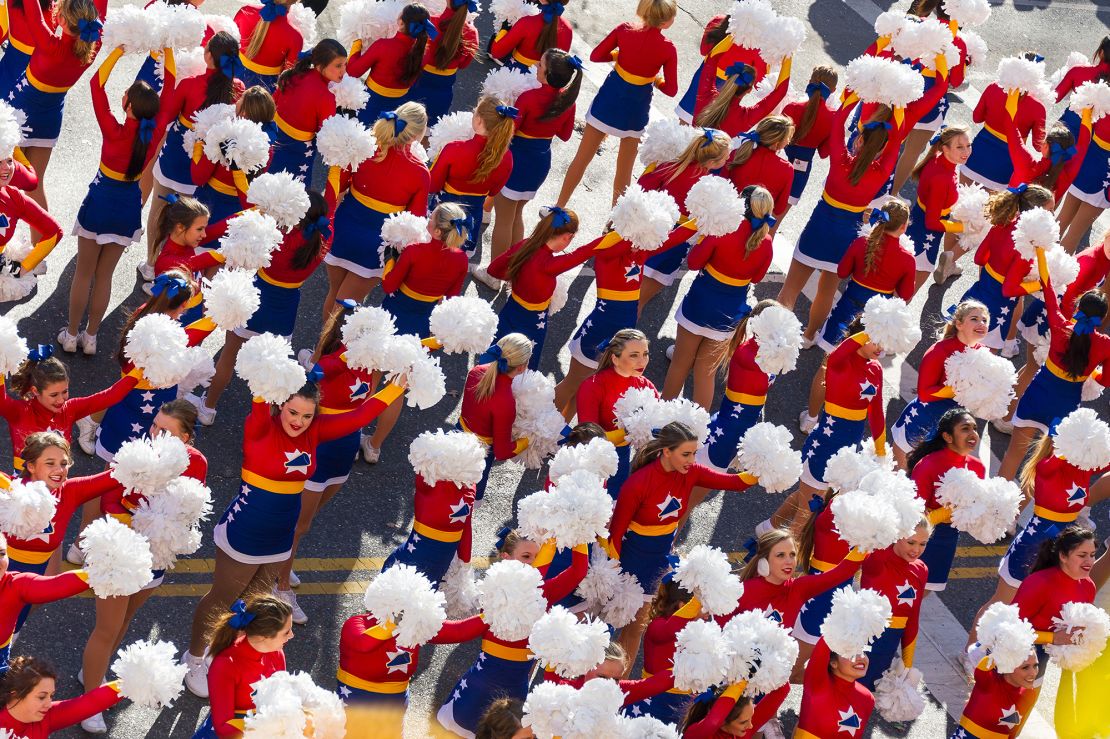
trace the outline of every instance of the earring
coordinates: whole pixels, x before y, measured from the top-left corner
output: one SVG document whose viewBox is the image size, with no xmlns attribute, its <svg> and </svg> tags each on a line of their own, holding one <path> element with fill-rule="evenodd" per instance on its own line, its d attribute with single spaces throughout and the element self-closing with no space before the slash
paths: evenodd
<svg viewBox="0 0 1110 739">
<path fill-rule="evenodd" d="M 760 558 L 757 562 L 756 566 L 757 574 L 762 577 L 767 577 L 770 573 L 769 561 L 765 558 Z"/>
</svg>

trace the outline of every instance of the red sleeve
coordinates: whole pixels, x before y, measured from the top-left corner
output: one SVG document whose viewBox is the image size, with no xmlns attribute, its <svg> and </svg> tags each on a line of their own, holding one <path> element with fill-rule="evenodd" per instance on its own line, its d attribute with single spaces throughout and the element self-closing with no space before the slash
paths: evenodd
<svg viewBox="0 0 1110 739">
<path fill-rule="evenodd" d="M 176 65 L 173 48 L 163 49 L 163 85 L 159 95 L 159 111 L 155 118 L 155 127 L 144 162 L 148 164 L 159 154 L 160 150 L 159 142 L 161 142 L 168 126 L 173 119 L 169 116 L 163 115 L 162 111 L 169 108 L 176 98 L 177 81 L 176 76 Z"/>
<path fill-rule="evenodd" d="M 827 142 L 828 155 L 831 162 L 835 162 L 846 152 L 845 131 L 845 126 L 851 111 L 857 103 L 853 102 L 842 106 L 834 115 Z"/>
<path fill-rule="evenodd" d="M 422 178 L 421 187 L 414 191 L 409 201 L 407 211 L 415 215 L 422 216 L 427 215 L 428 210 L 427 206 L 431 180 L 430 174 L 427 169 L 424 169 L 421 176 Z"/>
<path fill-rule="evenodd" d="M 691 471 L 695 474 L 695 485 L 707 488 L 711 490 L 726 490 L 739 492 L 750 488 L 752 483 L 744 480 L 741 474 L 720 473 L 714 470 L 695 464 Z"/>
<path fill-rule="evenodd" d="M 591 51 L 590 58 L 590 62 L 601 63 L 612 63 L 612 52 L 618 48 L 619 41 L 618 40 L 619 32 L 625 28 L 628 24 L 622 23 L 610 31 L 608 35 Z"/>
<path fill-rule="evenodd" d="M 25 222 L 34 230 L 42 234 L 43 240 L 53 234 L 58 241 L 63 237 L 63 231 L 54 217 L 35 201 L 20 190 L 12 190 L 8 193 L 12 195 L 14 204 L 19 208 L 18 217 Z"/>
<path fill-rule="evenodd" d="M 588 380 L 578 387 L 576 395 L 576 408 L 579 423 L 601 423 L 601 396 L 599 390 L 599 382 Z"/>
<path fill-rule="evenodd" d="M 791 587 L 790 597 L 793 602 L 804 603 L 815 596 L 854 576 L 861 567 L 864 560 L 864 555 L 851 553 L 834 567 L 826 572 L 810 575 L 805 575 L 794 580 Z"/>
<path fill-rule="evenodd" d="M 519 45 L 523 38 L 523 25 L 519 20 L 512 25 L 508 31 L 498 37 L 495 37 L 489 49 L 490 57 L 496 59 L 501 59 L 511 54 Z"/>
<path fill-rule="evenodd" d="M 868 408 L 868 420 L 873 440 L 877 442 L 881 439 L 885 439 L 886 432 L 885 423 L 885 408 L 883 398 L 883 384 L 880 379 L 876 384 L 876 392 L 869 403 Z"/>
<path fill-rule="evenodd" d="M 687 257 L 687 266 L 691 271 L 703 269 L 710 260 L 714 251 L 715 245 L 723 239 L 731 236 L 731 234 L 723 236 L 707 236 L 695 245 L 691 249 Z"/>
<path fill-rule="evenodd" d="M 914 601 L 911 612 L 907 618 L 901 639 L 901 643 L 903 654 L 912 649 L 919 631 L 920 612 L 923 602 L 923 598 L 919 597 Z"/>
<path fill-rule="evenodd" d="M 510 248 L 492 260 L 487 269 L 490 275 L 500 280 L 507 280 L 507 270 L 511 259 L 517 250 L 516 248 Z"/>
<path fill-rule="evenodd" d="M 935 187 L 935 176 L 930 175 L 919 190 L 918 197 L 925 205 L 925 224 L 927 229 L 934 231 L 945 231 L 945 227 L 942 221 L 942 212 L 947 205 L 942 202 L 945 194 L 943 187 Z"/>
<path fill-rule="evenodd" d="M 695 724 L 686 727 L 682 735 L 683 739 L 713 739 L 718 736 L 719 731 L 724 724 L 736 703 L 736 695 L 729 695 L 733 692 L 738 693 L 730 687 L 716 699 L 706 716 Z"/>
<path fill-rule="evenodd" d="M 1054 335 L 1062 335 L 1066 333 L 1069 326 L 1069 322 L 1064 316 L 1060 308 L 1058 298 L 1049 278 L 1043 286 L 1043 294 L 1047 317 L 1049 323 L 1050 333 Z"/>
<path fill-rule="evenodd" d="M 1004 277 L 1002 288 L 1003 295 L 1010 298 L 1016 298 L 1030 293 L 1023 285 L 1031 270 L 1030 262 L 1016 254 Z"/>
<path fill-rule="evenodd" d="M 434 644 L 451 644 L 469 641 L 485 635 L 488 630 L 488 626 L 479 614 L 465 619 L 454 621 L 445 621 L 439 632 L 428 642 Z"/>
<path fill-rule="evenodd" d="M 911 301 L 915 292 L 916 266 L 916 262 L 913 257 L 907 257 L 907 268 L 902 272 L 895 289 L 896 295 L 908 303 Z"/>
<path fill-rule="evenodd" d="M 824 639 L 820 638 L 814 647 L 804 672 L 804 690 L 812 690 L 823 693 L 829 689 L 830 676 L 828 666 L 831 655 L 831 651 Z"/>
<path fill-rule="evenodd" d="M 674 687 L 674 679 L 671 670 L 667 669 L 655 674 L 650 677 L 636 680 L 620 680 L 617 685 L 625 695 L 623 705 L 629 705 L 666 692 Z"/>
<path fill-rule="evenodd" d="M 318 421 L 317 437 L 320 442 L 330 441 L 350 434 L 367 425 L 376 418 L 403 393 L 403 389 L 396 385 L 390 384 L 361 404 L 357 409 L 344 413 L 321 416 Z"/>
<path fill-rule="evenodd" d="M 123 698 L 118 691 L 117 684 L 113 682 L 101 686 L 78 697 L 55 702 L 49 708 L 43 721 L 46 725 L 48 732 L 54 732 L 73 725 L 109 708 L 117 704 Z"/>
<path fill-rule="evenodd" d="M 136 387 L 138 380 L 134 375 L 126 375 L 111 386 L 90 396 L 67 400 L 63 412 L 73 421 L 108 408 L 122 401 L 132 389 Z"/>
<path fill-rule="evenodd" d="M 202 143 L 198 141 L 194 146 L 190 168 L 190 175 L 194 184 L 198 186 L 202 186 L 208 182 L 213 176 L 216 171 L 218 164 L 212 161 L 204 154 Z"/>
<path fill-rule="evenodd" d="M 1031 154 L 1025 147 L 1012 117 L 1006 115 L 1001 117 L 1004 127 L 1003 132 L 1006 136 L 1008 152 L 1016 172 L 1028 173 L 1034 166 L 1034 160 Z"/>
<path fill-rule="evenodd" d="M 452 156 L 450 143 L 448 144 L 435 159 L 430 170 L 430 176 L 429 191 L 438 193 L 443 190 L 450 168 Z"/>
<path fill-rule="evenodd" d="M 615 553 L 619 555 L 624 536 L 636 513 L 642 505 L 646 491 L 643 488 L 642 476 L 637 477 L 633 473 L 625 482 L 619 491 L 612 518 L 609 528 L 610 536 L 609 540 Z"/>
<path fill-rule="evenodd" d="M 973 122 L 982 124 L 985 121 L 986 117 L 988 94 L 990 87 L 988 87 L 980 97 L 973 112 Z M 995 83 L 992 87 L 998 87 Z"/>
<path fill-rule="evenodd" d="M 36 188 L 40 182 L 37 174 L 34 169 L 27 164 L 17 160 L 13 160 L 13 164 L 15 170 L 9 184 L 18 189 L 28 192 Z"/>
<path fill-rule="evenodd" d="M 234 737 L 241 736 L 240 730 L 229 723 L 235 719 L 234 704 L 234 698 L 236 691 L 236 674 L 231 659 L 219 659 L 218 655 L 211 665 L 207 677 L 210 695 L 211 721 L 215 735 L 222 737 Z"/>
<path fill-rule="evenodd" d="M 63 599 L 77 594 L 87 590 L 89 586 L 85 579 L 85 573 L 81 570 L 73 570 L 52 576 L 42 576 L 29 573 L 18 573 L 13 576 L 12 584 L 19 599 L 24 603 L 37 604 L 47 603 Z"/>
<path fill-rule="evenodd" d="M 411 268 L 414 257 L 408 248 L 402 250 L 392 268 L 384 276 L 381 283 L 381 288 L 384 293 L 390 294 L 396 291 L 401 285 Z"/>
<path fill-rule="evenodd" d="M 663 83 L 658 89 L 665 95 L 669 97 L 674 97 L 678 91 L 678 80 L 677 53 L 673 45 L 667 40 L 668 52 L 667 58 L 664 61 L 662 72 L 663 74 Z"/>
<path fill-rule="evenodd" d="M 753 116 L 753 120 L 759 120 L 773 114 L 774 110 L 784 98 L 790 86 L 789 75 L 783 79 L 779 80 L 774 90 L 753 106 L 754 111 Z"/>
<path fill-rule="evenodd" d="M 123 495 L 123 489 L 111 474 L 110 469 L 98 474 L 85 477 L 72 478 L 68 480 L 63 489 L 65 494 L 72 497 L 78 505 L 83 504 L 100 496 L 115 493 L 114 500 L 121 500 Z M 104 512 L 125 512 L 123 511 L 108 511 L 105 507 Z"/>
<path fill-rule="evenodd" d="M 923 357 L 919 367 L 918 384 L 917 389 L 918 399 L 924 402 L 929 402 L 941 399 L 938 394 L 946 387 L 944 364 L 949 355 L 935 349 L 935 344 Z"/>
<path fill-rule="evenodd" d="M 837 272 L 838 278 L 845 279 L 852 275 L 855 269 L 859 257 L 865 248 L 866 242 L 863 238 L 858 238 L 853 241 L 838 264 Z"/>
<path fill-rule="evenodd" d="M 569 141 L 573 133 L 576 110 L 576 106 L 572 104 L 564 114 L 564 118 L 561 126 L 556 134 L 559 139 L 563 141 Z"/>
<path fill-rule="evenodd" d="M 587 573 L 589 556 L 587 547 L 582 545 L 573 549 L 570 567 L 544 582 L 543 587 L 543 594 L 549 605 L 556 603 L 572 593 Z"/>
<path fill-rule="evenodd" d="M 23 12 L 28 25 L 28 29 L 31 33 L 36 47 L 41 46 L 45 48 L 52 42 L 57 43 L 52 30 L 46 22 L 43 13 L 43 9 L 36 3 L 32 2 L 24 5 Z"/>
<path fill-rule="evenodd" d="M 1080 128 L 1079 140 L 1076 144 L 1076 153 L 1065 164 L 1058 176 L 1056 185 L 1054 189 L 1057 192 L 1066 192 L 1073 182 L 1078 174 L 1092 139 L 1092 130 L 1090 125 L 1084 123 Z"/>
<path fill-rule="evenodd" d="M 347 620 L 342 627 L 340 639 L 344 648 L 362 654 L 368 654 L 380 650 L 389 640 L 378 639 L 368 634 L 366 618 L 352 617 Z"/>
<path fill-rule="evenodd" d="M 353 77 L 361 77 L 373 68 L 379 58 L 382 45 L 374 41 L 365 49 L 360 49 L 351 54 L 348 60 L 347 67 L 347 74 Z"/>
<path fill-rule="evenodd" d="M 123 127 L 112 113 L 104 85 L 115 61 L 110 56 L 92 76 L 90 80 L 91 98 L 93 111 L 104 139 L 117 139 L 123 136 Z"/>
<path fill-rule="evenodd" d="M 258 398 L 253 398 L 251 408 L 244 425 L 244 438 L 256 438 L 262 436 L 269 428 L 272 422 L 269 402 Z"/>
<path fill-rule="evenodd" d="M 548 262 L 547 269 L 547 273 L 553 275 L 558 275 L 566 272 L 582 264 L 594 255 L 594 251 L 589 243 L 571 251 L 556 255 Z"/>
</svg>

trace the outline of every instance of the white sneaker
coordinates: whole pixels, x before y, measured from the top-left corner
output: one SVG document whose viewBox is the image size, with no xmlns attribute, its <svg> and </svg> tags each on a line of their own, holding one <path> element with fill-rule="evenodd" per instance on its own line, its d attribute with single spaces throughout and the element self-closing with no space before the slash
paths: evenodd
<svg viewBox="0 0 1110 739">
<path fill-rule="evenodd" d="M 78 443 L 83 452 L 88 455 L 95 455 L 98 423 L 88 416 L 77 420 L 76 424 L 78 431 Z"/>
<path fill-rule="evenodd" d="M 206 404 L 206 395 L 202 396 L 198 396 L 193 393 L 189 393 L 184 397 L 198 410 L 198 420 L 202 425 L 207 426 L 213 425 L 215 421 L 217 410 L 210 408 Z"/>
<path fill-rule="evenodd" d="M 195 657 L 186 651 L 183 660 L 188 669 L 184 679 L 184 684 L 189 691 L 200 698 L 209 698 L 209 692 L 207 680 L 208 664 L 203 657 Z"/>
<path fill-rule="evenodd" d="M 1008 421 L 1004 419 L 997 419 L 991 422 L 992 427 L 999 432 L 1008 435 L 1012 434 L 1014 427 L 1011 421 Z"/>
<path fill-rule="evenodd" d="M 810 338 L 803 335 L 801 344 L 801 348 L 804 350 L 811 348 L 816 345 L 816 338 Z"/>
<path fill-rule="evenodd" d="M 672 360 L 675 351 L 675 347 L 672 343 L 672 345 L 668 346 L 665 351 L 665 355 L 668 360 Z"/>
<path fill-rule="evenodd" d="M 474 279 L 482 283 L 491 289 L 499 292 L 502 286 L 502 281 L 490 275 L 485 267 L 473 265 L 470 268 L 470 273 Z"/>
<path fill-rule="evenodd" d="M 952 252 L 946 251 L 942 251 L 938 258 L 937 262 L 932 275 L 934 283 L 940 285 L 944 284 L 950 277 L 954 275 L 956 267 Z"/>
<path fill-rule="evenodd" d="M 82 330 L 79 333 L 77 337 L 77 342 L 85 355 L 91 356 L 96 354 L 97 344 L 97 339 L 95 334 L 91 335 Z"/>
<path fill-rule="evenodd" d="M 289 583 L 291 588 L 296 588 L 301 585 L 301 581 L 294 571 L 291 570 L 289 576 Z"/>
<path fill-rule="evenodd" d="M 77 545 L 76 543 L 72 543 L 68 549 L 65 556 L 65 560 L 71 564 L 81 566 L 84 564 L 84 554 Z"/>
<path fill-rule="evenodd" d="M 92 716 L 82 721 L 80 725 L 85 732 L 95 734 L 107 734 L 107 726 L 102 713 L 97 713 Z"/>
<path fill-rule="evenodd" d="M 360 438 L 360 446 L 363 458 L 367 463 L 372 465 L 376 464 L 380 461 L 381 453 L 381 449 L 376 447 L 372 446 L 372 436 L 365 435 Z"/>
<path fill-rule="evenodd" d="M 78 336 L 69 333 L 67 329 L 63 328 L 57 336 L 57 341 L 61 346 L 63 351 L 67 353 L 76 353 L 77 349 Z"/>
<path fill-rule="evenodd" d="M 1017 339 L 1014 339 L 1005 341 L 1000 353 L 1003 358 L 1012 358 L 1018 355 L 1019 351 L 1019 343 Z"/>
<path fill-rule="evenodd" d="M 808 414 L 808 409 L 803 409 L 799 417 L 799 427 L 802 433 L 809 435 L 816 427 L 818 422 L 818 418 Z"/>
<path fill-rule="evenodd" d="M 152 290 L 153 286 L 153 282 L 144 282 L 141 287 L 143 293 L 149 296 L 153 297 L 153 294 Z"/>
<path fill-rule="evenodd" d="M 311 370 L 313 365 L 312 358 L 314 351 L 310 348 L 302 348 L 297 354 L 297 360 L 300 365 L 307 370 Z"/>
<path fill-rule="evenodd" d="M 302 625 L 308 623 L 308 617 L 298 603 L 296 595 L 292 590 L 279 590 L 275 587 L 273 593 L 277 598 L 286 602 L 292 609 L 292 614 L 291 619 L 294 624 Z"/>
<path fill-rule="evenodd" d="M 153 265 L 147 262 L 143 262 L 137 267 L 138 272 L 144 281 L 151 282 L 156 278 L 155 269 Z"/>
</svg>

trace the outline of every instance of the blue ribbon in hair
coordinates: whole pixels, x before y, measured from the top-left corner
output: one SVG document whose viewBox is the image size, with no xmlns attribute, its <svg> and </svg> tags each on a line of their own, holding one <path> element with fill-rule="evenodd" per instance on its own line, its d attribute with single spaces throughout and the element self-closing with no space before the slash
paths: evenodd
<svg viewBox="0 0 1110 739">
<path fill-rule="evenodd" d="M 182 277 L 172 274 L 164 273 L 157 276 L 151 288 L 151 294 L 154 298 L 165 294 L 168 299 L 172 299 L 178 295 L 181 291 L 188 289 L 188 284 Z"/>
<path fill-rule="evenodd" d="M 550 2 L 547 4 L 542 6 L 541 11 L 542 16 L 545 23 L 550 23 L 556 18 L 561 16 L 564 12 L 565 7 L 564 4 L 556 2 Z"/>
<path fill-rule="evenodd" d="M 569 55 L 567 61 L 573 68 L 577 70 L 581 70 L 584 68 L 584 64 L 580 57 L 576 55 Z"/>
<path fill-rule="evenodd" d="M 748 218 L 752 230 L 757 231 L 765 225 L 769 228 L 773 228 L 777 221 L 772 215 L 769 214 L 764 217 L 760 217 L 753 215 Z"/>
<path fill-rule="evenodd" d="M 245 603 L 242 599 L 238 599 L 231 605 L 230 610 L 233 615 L 228 622 L 233 629 L 239 630 L 243 629 L 255 619 L 255 614 L 248 611 Z"/>
<path fill-rule="evenodd" d="M 407 122 L 398 116 L 396 112 L 392 111 L 385 111 L 379 114 L 378 118 L 393 122 L 394 132 L 394 136 L 398 135 L 407 127 Z"/>
<path fill-rule="evenodd" d="M 1101 323 L 1101 319 L 1087 314 L 1085 312 L 1077 310 L 1074 314 L 1074 322 L 1072 329 L 1073 335 L 1080 335 L 1078 336 L 1093 334 Z"/>
<path fill-rule="evenodd" d="M 571 221 L 570 215 L 568 214 L 566 210 L 556 205 L 546 207 L 547 214 L 552 216 L 552 225 L 556 228 L 560 228 L 568 225 Z"/>
<path fill-rule="evenodd" d="M 156 126 L 156 120 L 153 118 L 142 118 L 138 120 L 138 138 L 145 144 L 151 143 Z"/>
<path fill-rule="evenodd" d="M 818 92 L 821 96 L 823 100 L 827 100 L 832 92 L 831 88 L 826 84 L 822 82 L 811 82 L 805 89 L 805 93 L 807 97 L 812 96 L 813 92 Z"/>
<path fill-rule="evenodd" d="M 219 68 L 222 74 L 230 79 L 234 79 L 243 75 L 244 67 L 237 54 L 223 54 L 219 60 Z"/>
<path fill-rule="evenodd" d="M 465 6 L 470 13 L 477 13 L 479 9 L 478 3 L 474 0 L 451 0 L 451 5 L 453 9 L 457 10 Z"/>
<path fill-rule="evenodd" d="M 486 364 L 495 362 L 499 372 L 503 373 L 509 370 L 508 361 L 502 355 L 502 349 L 499 345 L 495 344 L 489 347 L 483 354 L 478 357 L 477 364 Z"/>
<path fill-rule="evenodd" d="M 422 21 L 413 21 L 407 24 L 407 31 L 408 35 L 415 38 L 422 33 L 426 33 L 429 39 L 435 39 L 438 35 L 438 31 L 435 26 L 430 20 L 426 18 Z"/>
<path fill-rule="evenodd" d="M 869 223 L 872 225 L 876 225 L 880 223 L 888 223 L 890 220 L 890 214 L 884 210 L 876 208 L 872 210 L 871 214 L 869 218 Z"/>
<path fill-rule="evenodd" d="M 464 217 L 460 218 L 455 218 L 450 220 L 450 223 L 460 236 L 464 236 L 467 222 L 467 218 Z"/>
<path fill-rule="evenodd" d="M 746 87 L 752 84 L 755 78 L 754 71 L 750 66 L 741 62 L 737 62 L 727 67 L 725 71 L 727 77 L 735 76 L 737 85 L 741 87 Z"/>
<path fill-rule="evenodd" d="M 1027 191 L 1028 187 L 1028 183 L 1022 183 L 1015 187 L 1007 187 L 1007 191 L 1011 193 L 1019 196 L 1023 194 Z"/>
<path fill-rule="evenodd" d="M 324 377 L 324 372 L 322 368 L 319 364 L 314 364 L 306 373 L 306 381 L 313 384 L 318 384 Z"/>
<path fill-rule="evenodd" d="M 893 127 L 891 123 L 887 121 L 871 121 L 863 125 L 863 131 L 872 130 L 882 128 L 889 132 Z"/>
<path fill-rule="evenodd" d="M 94 43 L 100 40 L 103 29 L 103 25 L 101 21 L 97 19 L 87 20 L 89 19 L 79 19 L 77 24 L 79 37 L 82 41 L 89 43 Z"/>
<path fill-rule="evenodd" d="M 324 240 L 328 239 L 332 236 L 331 222 L 327 215 L 322 215 L 313 221 L 305 225 L 302 229 L 302 233 L 306 239 L 310 238 L 319 233 Z"/>
<path fill-rule="evenodd" d="M 288 13 L 288 6 L 276 4 L 276 0 L 261 0 L 262 4 L 260 11 L 260 16 L 263 21 L 272 22 L 279 17 L 284 16 Z"/>
<path fill-rule="evenodd" d="M 556 442 L 557 446 L 562 446 L 566 444 L 573 430 L 571 426 L 567 424 L 560 430 L 559 434 L 559 438 Z"/>
<path fill-rule="evenodd" d="M 54 350 L 53 345 L 47 345 L 39 344 L 30 350 L 28 354 L 28 360 L 32 362 L 41 362 L 53 356 Z"/>
<path fill-rule="evenodd" d="M 742 545 L 746 552 L 744 560 L 745 562 L 749 561 L 753 557 L 754 557 L 758 550 L 758 544 L 755 537 L 749 537 Z"/>
<path fill-rule="evenodd" d="M 501 117 L 515 120 L 519 117 L 519 112 L 517 108 L 509 105 L 499 105 L 494 109 Z"/>
<path fill-rule="evenodd" d="M 508 536 L 512 531 L 512 527 L 507 525 L 499 529 L 496 535 L 495 544 L 495 548 L 500 551 L 505 545 L 506 540 Z"/>
<path fill-rule="evenodd" d="M 808 502 L 808 506 L 811 512 L 818 513 L 824 509 L 825 505 L 825 500 L 820 494 L 813 494 Z"/>
<path fill-rule="evenodd" d="M 170 192 L 163 195 L 159 195 L 158 197 L 163 200 L 167 203 L 171 205 L 175 204 L 180 200 L 179 196 L 175 193 Z"/>
<path fill-rule="evenodd" d="M 676 570 L 679 564 L 679 556 L 672 554 L 666 556 L 667 569 L 662 577 L 661 582 L 666 583 L 672 582 Z"/>
<path fill-rule="evenodd" d="M 759 134 L 754 131 L 746 131 L 738 134 L 735 138 L 743 142 L 750 142 L 753 147 L 758 147 L 761 143 Z"/>
<path fill-rule="evenodd" d="M 713 143 L 717 133 L 719 133 L 718 129 L 706 127 L 702 129 L 702 140 L 701 147 L 707 146 Z"/>
<path fill-rule="evenodd" d="M 1064 147 L 1058 143 L 1052 142 L 1049 148 L 1049 155 L 1052 165 L 1058 165 L 1069 160 L 1076 155 L 1077 151 L 1076 146 Z"/>
<path fill-rule="evenodd" d="M 336 304 L 340 306 L 345 313 L 352 313 L 358 307 L 359 303 L 351 298 L 346 298 L 344 299 L 337 299 Z"/>
</svg>

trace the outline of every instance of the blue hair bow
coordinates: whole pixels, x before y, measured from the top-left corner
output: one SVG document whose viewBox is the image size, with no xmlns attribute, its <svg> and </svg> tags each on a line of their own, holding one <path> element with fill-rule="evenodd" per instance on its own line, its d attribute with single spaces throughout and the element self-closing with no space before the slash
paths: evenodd
<svg viewBox="0 0 1110 739">
<path fill-rule="evenodd" d="M 188 284 L 182 277 L 168 273 L 164 273 L 157 276 L 151 288 L 151 293 L 152 297 L 157 297 L 165 293 L 167 299 L 172 299 L 181 291 L 188 289 Z"/>
<path fill-rule="evenodd" d="M 298 53 L 297 60 L 299 61 L 312 58 L 313 49 L 305 49 Z"/>
<path fill-rule="evenodd" d="M 504 373 L 509 370 L 508 362 L 502 355 L 502 349 L 498 344 L 493 344 L 481 355 L 477 359 L 477 364 L 486 364 L 495 362 L 499 372 Z"/>
<path fill-rule="evenodd" d="M 464 217 L 460 218 L 455 218 L 450 220 L 450 223 L 460 236 L 464 236 L 467 223 L 467 219 Z"/>
<path fill-rule="evenodd" d="M 563 13 L 565 8 L 564 4 L 556 2 L 550 2 L 547 4 L 542 6 L 541 11 L 542 16 L 545 23 L 551 23 L 555 18 L 560 17 Z"/>
<path fill-rule="evenodd" d="M 244 67 L 237 54 L 224 54 L 219 59 L 218 65 L 222 74 L 230 79 L 234 79 L 242 76 Z"/>
<path fill-rule="evenodd" d="M 302 233 L 306 239 L 310 238 L 319 233 L 325 241 L 332 236 L 331 221 L 326 215 L 322 215 L 313 221 L 305 225 L 302 229 Z"/>
<path fill-rule="evenodd" d="M 243 629 L 254 620 L 255 615 L 247 610 L 245 602 L 241 599 L 237 599 L 229 608 L 233 615 L 228 622 L 233 629 L 239 630 Z"/>
<path fill-rule="evenodd" d="M 1057 165 L 1063 162 L 1066 162 L 1076 155 L 1077 151 L 1076 146 L 1064 147 L 1057 143 L 1051 143 L 1049 149 L 1049 154 L 1050 160 L 1053 165 Z"/>
<path fill-rule="evenodd" d="M 715 700 L 717 696 L 717 686 L 710 686 L 709 688 L 695 696 L 693 700 L 695 704 L 710 702 Z"/>
<path fill-rule="evenodd" d="M 885 211 L 877 208 L 872 210 L 871 214 L 869 218 L 869 223 L 872 225 L 876 225 L 879 223 L 888 223 L 890 220 L 890 215 Z"/>
<path fill-rule="evenodd" d="M 415 38 L 422 33 L 426 33 L 429 39 L 435 39 L 438 35 L 438 31 L 435 26 L 430 20 L 426 18 L 422 21 L 413 21 L 407 24 L 407 31 L 408 35 Z"/>
<path fill-rule="evenodd" d="M 758 147 L 760 144 L 760 135 L 754 131 L 746 131 L 738 134 L 735 138 L 740 140 L 742 142 L 750 142 L 754 147 Z"/>
<path fill-rule="evenodd" d="M 499 105 L 494 109 L 501 117 L 515 120 L 519 117 L 519 112 L 517 108 L 509 105 Z"/>
<path fill-rule="evenodd" d="M 874 121 L 863 124 L 863 131 L 872 130 L 882 128 L 889 132 L 893 127 L 891 123 L 887 121 Z"/>
<path fill-rule="evenodd" d="M 512 531 L 512 527 L 507 525 L 499 529 L 496 535 L 495 544 L 495 548 L 500 551 L 505 545 L 506 540 L 508 536 Z"/>
<path fill-rule="evenodd" d="M 559 431 L 559 438 L 556 442 L 557 446 L 563 446 L 567 441 L 569 437 L 573 430 L 569 424 L 567 424 Z"/>
<path fill-rule="evenodd" d="M 1059 424 L 1063 421 L 1063 417 L 1055 417 L 1049 425 L 1048 433 L 1049 437 L 1053 437 L 1057 436 L 1058 432 L 1058 428 Z"/>
<path fill-rule="evenodd" d="M 465 6 L 466 6 L 469 12 L 476 13 L 480 10 L 476 0 L 451 0 L 451 5 L 453 9 L 457 10 Z"/>
<path fill-rule="evenodd" d="M 1039 54 L 1034 53 L 1032 61 L 1035 63 L 1041 63 L 1045 61 L 1045 57 Z"/>
<path fill-rule="evenodd" d="M 769 214 L 764 217 L 752 216 L 748 218 L 750 224 L 753 231 L 759 230 L 761 228 L 765 225 L 769 228 L 773 228 L 777 221 L 772 215 Z"/>
<path fill-rule="evenodd" d="M 679 564 L 680 560 L 678 556 L 673 554 L 666 555 L 667 568 L 661 579 L 661 582 L 666 583 L 672 582 L 676 570 Z"/>
<path fill-rule="evenodd" d="M 725 71 L 727 77 L 736 76 L 736 83 L 741 87 L 745 87 L 751 85 L 754 81 L 755 77 L 754 72 L 750 66 L 741 62 L 737 62 L 727 67 Z"/>
<path fill-rule="evenodd" d="M 267 136 L 271 146 L 275 143 L 278 132 L 277 122 L 271 121 L 261 125 L 262 130 Z"/>
<path fill-rule="evenodd" d="M 90 20 L 84 19 L 79 19 L 77 23 L 80 40 L 85 42 L 92 43 L 100 41 L 103 29 L 103 25 L 101 21 L 97 19 Z"/>
<path fill-rule="evenodd" d="M 407 122 L 398 116 L 396 112 L 392 111 L 385 111 L 379 114 L 378 118 L 393 122 L 394 132 L 394 136 L 398 135 L 407 127 Z"/>
<path fill-rule="evenodd" d="M 754 557 L 758 550 L 758 544 L 755 537 L 749 537 L 742 545 L 746 552 L 744 560 L 745 562 L 749 561 L 753 557 Z"/>
<path fill-rule="evenodd" d="M 344 299 L 337 299 L 336 304 L 340 306 L 345 313 L 352 313 L 359 306 L 358 302 L 351 298 L 346 298 Z"/>
<path fill-rule="evenodd" d="M 820 494 L 813 494 L 808 502 L 808 506 L 811 512 L 818 513 L 824 509 L 825 505 L 825 500 Z"/>
<path fill-rule="evenodd" d="M 52 345 L 47 345 L 39 344 L 30 350 L 28 354 L 28 359 L 32 362 L 41 362 L 53 356 L 54 348 Z"/>
<path fill-rule="evenodd" d="M 1028 187 L 1028 183 L 1022 183 L 1015 187 L 1007 187 L 1007 191 L 1011 193 L 1019 196 L 1023 194 L 1027 191 Z"/>
<path fill-rule="evenodd" d="M 163 200 L 167 203 L 171 205 L 175 204 L 180 200 L 179 196 L 175 193 L 170 192 L 163 195 L 159 195 L 158 197 Z"/>
<path fill-rule="evenodd" d="M 1088 335 L 1094 333 L 1101 323 L 1101 319 L 1087 314 L 1085 312 L 1077 310 L 1074 314 L 1074 322 L 1072 328 L 1073 335 Z"/>
<path fill-rule="evenodd" d="M 702 129 L 702 136 L 703 140 L 701 144 L 701 148 L 707 146 L 713 143 L 715 140 L 716 135 L 719 131 L 713 128 L 706 127 Z"/>
<path fill-rule="evenodd" d="M 584 68 L 584 64 L 580 57 L 576 55 L 569 55 L 567 61 L 573 68 L 577 70 L 581 70 Z"/>
<path fill-rule="evenodd" d="M 260 16 L 263 21 L 270 22 L 275 21 L 278 17 L 285 16 L 288 12 L 288 7 L 284 5 L 278 5 L 275 0 L 261 0 L 262 6 L 260 12 Z"/>
<path fill-rule="evenodd" d="M 595 348 L 595 354 L 599 355 L 603 354 L 608 348 L 611 340 L 605 340 L 597 345 Z"/>
<path fill-rule="evenodd" d="M 821 96 L 823 100 L 827 100 L 832 92 L 831 88 L 826 84 L 822 82 L 811 82 L 805 89 L 805 93 L 807 97 L 812 95 L 814 92 L 818 92 Z"/>
<path fill-rule="evenodd" d="M 322 368 L 319 364 L 314 364 L 306 373 L 306 381 L 310 383 L 317 384 L 324 378 L 324 372 Z"/>
<path fill-rule="evenodd" d="M 551 206 L 547 206 L 545 215 L 552 215 L 552 227 L 561 228 L 571 223 L 570 216 L 565 209 L 555 205 Z"/>
<path fill-rule="evenodd" d="M 153 118 L 140 118 L 138 126 L 138 137 L 144 144 L 148 144 L 151 142 L 156 126 L 156 120 Z"/>
</svg>

